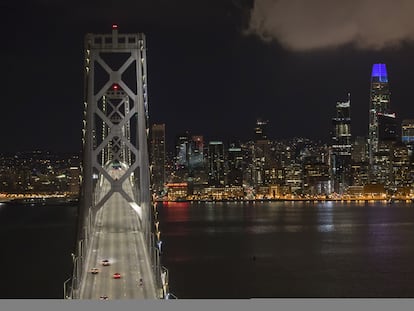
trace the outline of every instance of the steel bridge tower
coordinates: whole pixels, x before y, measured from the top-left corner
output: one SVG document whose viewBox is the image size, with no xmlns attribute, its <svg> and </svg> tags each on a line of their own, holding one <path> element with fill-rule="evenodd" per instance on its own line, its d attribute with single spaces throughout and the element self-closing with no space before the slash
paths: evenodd
<svg viewBox="0 0 414 311">
<path fill-rule="evenodd" d="M 97 213 L 114 194 L 120 195 L 124 200 L 139 207 L 140 221 L 140 229 L 144 238 L 146 251 L 149 256 L 154 282 L 159 298 L 168 298 L 168 272 L 160 263 L 160 234 L 158 227 L 157 213 L 150 194 L 150 173 L 148 151 L 148 135 L 149 131 L 148 112 L 146 49 L 145 35 L 141 33 L 131 34 L 119 34 L 117 25 L 113 25 L 111 34 L 87 34 L 85 38 L 85 53 L 84 68 L 85 80 L 84 91 L 85 97 L 82 135 L 83 151 L 83 162 L 81 168 L 81 191 L 77 245 L 73 256 L 74 267 L 73 276 L 64 285 L 65 298 L 79 298 L 79 290 L 87 272 L 85 265 L 91 246 L 91 240 L 95 230 Z M 125 172 L 121 177 L 115 178 L 109 174 L 109 167 L 122 167 Z M 109 190 L 104 193 L 100 192 L 103 182 L 110 185 Z M 125 183 L 131 184 L 132 191 L 125 191 Z"/>
</svg>

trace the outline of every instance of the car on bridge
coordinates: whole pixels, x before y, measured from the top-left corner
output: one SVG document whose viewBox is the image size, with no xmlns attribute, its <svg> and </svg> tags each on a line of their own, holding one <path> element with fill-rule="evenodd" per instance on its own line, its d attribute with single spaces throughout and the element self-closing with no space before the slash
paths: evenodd
<svg viewBox="0 0 414 311">
<path fill-rule="evenodd" d="M 89 271 L 93 274 L 98 274 L 99 273 L 99 269 L 95 267 L 93 268 Z"/>
<path fill-rule="evenodd" d="M 102 295 L 101 297 L 100 295 L 100 300 L 108 300 L 109 299 L 108 296 L 104 295 Z"/>
<path fill-rule="evenodd" d="M 103 259 L 105 260 L 101 260 L 103 261 L 101 262 L 103 266 L 110 266 L 110 263 L 108 259 Z"/>
<path fill-rule="evenodd" d="M 119 273 L 114 273 L 113 276 L 114 279 L 120 279 L 121 278 L 121 274 Z"/>
</svg>

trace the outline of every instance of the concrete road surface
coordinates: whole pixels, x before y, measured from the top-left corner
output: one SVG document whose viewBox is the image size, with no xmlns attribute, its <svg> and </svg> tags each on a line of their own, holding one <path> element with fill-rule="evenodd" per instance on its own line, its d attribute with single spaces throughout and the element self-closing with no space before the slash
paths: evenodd
<svg viewBox="0 0 414 311">
<path fill-rule="evenodd" d="M 143 235 L 141 231 L 140 221 L 137 213 L 119 193 L 114 193 L 98 212 L 96 218 L 96 229 L 92 237 L 91 246 L 86 255 L 85 277 L 80 290 L 80 299 L 98 299 L 102 296 L 106 296 L 110 299 L 158 299 L 148 255 L 145 248 Z M 104 180 L 99 196 L 103 197 L 110 189 L 110 183 Z M 123 185 L 123 189 L 132 197 L 132 189 L 127 178 Z M 124 172 L 113 170 L 109 174 L 119 177 Z M 102 266 L 103 259 L 109 260 L 110 266 Z M 121 279 L 113 279 L 114 273 L 121 273 Z M 90 272 L 92 268 L 98 268 L 99 272 L 95 275 Z M 143 281 L 142 286 L 140 282 L 141 277 Z"/>
</svg>

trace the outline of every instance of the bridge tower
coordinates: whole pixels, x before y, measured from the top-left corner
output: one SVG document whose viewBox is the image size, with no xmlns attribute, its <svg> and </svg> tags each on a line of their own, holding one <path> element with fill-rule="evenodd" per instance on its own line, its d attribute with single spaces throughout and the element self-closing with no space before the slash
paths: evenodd
<svg viewBox="0 0 414 311">
<path fill-rule="evenodd" d="M 64 284 L 65 297 L 77 299 L 83 281 L 87 272 L 86 263 L 97 224 L 97 213 L 116 194 L 136 209 L 139 216 L 139 229 L 143 236 L 145 251 L 148 255 L 158 298 L 168 298 L 168 271 L 160 265 L 160 246 L 157 215 L 150 193 L 150 173 L 147 141 L 149 132 L 148 111 L 146 47 L 145 35 L 141 33 L 129 34 L 119 34 L 117 25 L 113 25 L 111 34 L 87 34 L 85 38 L 85 53 L 84 68 L 85 80 L 84 91 L 85 97 L 82 135 L 83 151 L 83 161 L 81 169 L 81 191 L 78 232 L 76 251 L 72 255 L 74 263 L 73 277 Z M 122 168 L 125 173 L 116 177 L 110 174 L 110 168 Z M 109 185 L 108 190 L 102 191 L 102 184 Z M 130 186 L 131 191 L 126 190 L 125 183 Z"/>
</svg>

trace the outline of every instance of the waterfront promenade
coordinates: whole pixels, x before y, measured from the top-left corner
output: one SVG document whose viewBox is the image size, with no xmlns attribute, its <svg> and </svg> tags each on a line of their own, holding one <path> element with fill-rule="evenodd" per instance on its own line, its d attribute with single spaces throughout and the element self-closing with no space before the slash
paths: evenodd
<svg viewBox="0 0 414 311">
<path fill-rule="evenodd" d="M 350 197 L 345 196 L 339 197 L 325 197 L 319 196 L 311 197 L 285 196 L 287 197 L 267 198 L 259 198 L 225 199 L 214 199 L 196 198 L 174 199 L 162 198 L 164 199 L 157 199 L 154 201 L 161 202 L 261 202 L 284 201 L 291 201 L 314 202 L 331 202 L 329 201 L 336 202 L 386 202 L 390 203 L 397 202 L 404 202 L 409 203 L 414 201 L 414 196 L 372 196 Z"/>
<path fill-rule="evenodd" d="M 395 196 L 382 194 L 384 195 L 379 195 L 351 196 L 347 195 L 339 196 L 296 196 L 290 195 L 268 198 L 269 197 L 241 198 L 216 199 L 192 196 L 188 196 L 187 198 L 171 199 L 167 197 L 161 198 L 154 198 L 154 201 L 161 202 L 255 202 L 288 201 L 320 202 L 326 201 L 341 202 L 386 202 L 391 203 L 399 201 L 409 203 L 414 201 L 414 195 L 404 196 Z M 68 201 L 73 202 L 78 200 L 77 196 L 69 195 L 66 193 L 44 194 L 12 194 L 0 193 L 0 202 L 38 203 L 39 202 L 66 202 Z"/>
</svg>

